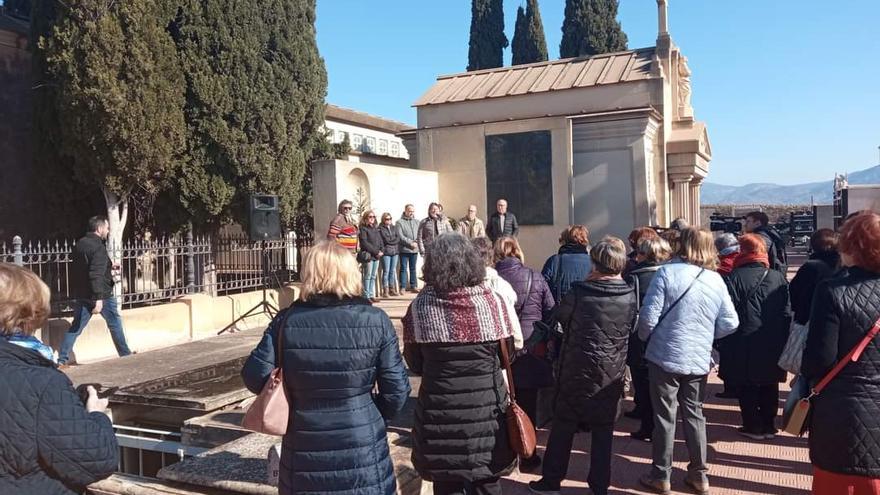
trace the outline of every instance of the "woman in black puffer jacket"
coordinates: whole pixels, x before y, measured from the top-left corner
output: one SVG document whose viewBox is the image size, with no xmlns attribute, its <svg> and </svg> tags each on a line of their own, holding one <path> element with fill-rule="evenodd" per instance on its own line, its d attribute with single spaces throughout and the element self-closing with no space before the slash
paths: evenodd
<svg viewBox="0 0 880 495">
<path fill-rule="evenodd" d="M 639 430 L 631 433 L 631 437 L 644 441 L 651 441 L 654 425 L 653 410 L 649 393 L 649 377 L 647 363 L 645 359 L 646 344 L 639 339 L 637 333 L 631 333 L 629 340 L 626 363 L 630 367 L 634 392 L 635 409 L 626 416 L 641 420 Z M 644 299 L 649 287 L 662 263 L 668 261 L 671 256 L 671 248 L 667 242 L 658 236 L 645 236 L 636 247 L 635 263 L 628 273 L 627 281 L 638 291 L 639 307 Z"/>
<path fill-rule="evenodd" d="M 0 379 L 0 495 L 70 495 L 83 493 L 88 485 L 110 476 L 118 467 L 118 448 L 111 421 L 104 412 L 108 399 L 98 399 L 95 389 L 89 386 L 89 398 L 84 405 L 66 375 L 57 369 L 51 349 L 36 338 L 33 333 L 44 324 L 49 314 L 50 290 L 33 272 L 10 264 L 0 263 Z"/>
<path fill-rule="evenodd" d="M 510 473 L 516 465 L 516 456 L 510 448 L 504 414 L 508 398 L 500 357 L 501 341 L 511 341 L 513 316 L 501 297 L 484 284 L 485 268 L 479 255 L 469 240 L 459 233 L 447 233 L 435 238 L 426 254 L 423 272 L 426 286 L 413 301 L 403 320 L 404 356 L 412 373 L 422 376 L 413 429 L 413 465 L 423 479 L 434 482 L 434 494 L 501 494 L 499 477 Z"/>
<path fill-rule="evenodd" d="M 813 493 L 827 495 L 842 493 L 880 494 L 880 371 L 880 342 L 876 336 L 866 347 L 856 362 L 850 362 L 812 402 L 809 440 L 810 456 L 813 466 Z M 839 246 L 842 264 L 849 268 L 847 275 L 826 280 L 817 287 L 809 320 L 809 330 L 801 368 L 802 374 L 814 385 L 862 339 L 880 317 L 880 214 L 862 213 L 846 221 L 842 229 Z"/>
<path fill-rule="evenodd" d="M 613 429 L 620 412 L 620 401 L 623 395 L 625 365 L 628 342 L 636 315 L 637 294 L 619 275 L 626 265 L 626 247 L 622 240 L 607 236 L 591 250 L 593 270 L 587 281 L 574 284 L 556 311 L 558 321 L 563 325 L 564 335 L 557 370 L 554 418 L 545 456 L 542 479 L 529 484 L 532 491 L 538 493 L 558 493 L 562 480 L 566 477 L 573 437 L 581 425 L 587 425 L 591 431 L 590 470 L 587 480 L 594 495 L 606 495 L 610 485 Z"/>
</svg>

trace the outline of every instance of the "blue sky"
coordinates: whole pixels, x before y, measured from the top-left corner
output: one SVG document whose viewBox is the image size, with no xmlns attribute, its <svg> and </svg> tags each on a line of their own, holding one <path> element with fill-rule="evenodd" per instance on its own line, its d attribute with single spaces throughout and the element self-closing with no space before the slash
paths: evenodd
<svg viewBox="0 0 880 495">
<path fill-rule="evenodd" d="M 739 186 L 750 182 L 797 183 L 830 179 L 835 171 L 855 171 L 877 165 L 880 142 L 880 0 L 670 0 L 669 20 L 672 37 L 688 57 L 692 71 L 693 101 L 697 118 L 708 123 L 714 154 L 708 181 Z M 410 106 L 433 82 L 437 75 L 464 71 L 467 61 L 471 0 L 318 0 L 317 27 L 319 48 L 327 66 L 329 78 L 328 102 L 414 124 L 416 111 Z M 656 38 L 656 2 L 652 0 L 621 0 L 619 18 L 633 48 L 653 46 Z M 539 0 L 551 58 L 557 58 L 565 0 Z M 525 2 L 505 0 L 506 33 L 512 39 L 516 8 Z M 505 54 L 506 64 L 511 60 L 509 47 Z"/>
</svg>

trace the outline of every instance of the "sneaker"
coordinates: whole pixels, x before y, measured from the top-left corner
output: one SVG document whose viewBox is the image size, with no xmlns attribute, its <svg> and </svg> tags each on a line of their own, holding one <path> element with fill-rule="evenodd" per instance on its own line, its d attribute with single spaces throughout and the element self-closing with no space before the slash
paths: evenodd
<svg viewBox="0 0 880 495">
<path fill-rule="evenodd" d="M 662 495 L 667 495 L 671 493 L 671 484 L 669 481 L 661 480 L 655 478 L 649 474 L 639 478 L 639 483 L 643 486 L 653 491 Z"/>
<path fill-rule="evenodd" d="M 652 442 L 652 433 L 639 430 L 635 432 L 630 433 L 631 438 L 633 438 L 645 442 Z"/>
<path fill-rule="evenodd" d="M 536 471 L 540 467 L 542 463 L 542 459 L 538 454 L 534 454 L 533 456 L 527 459 L 521 459 L 519 465 L 519 471 L 522 473 L 532 473 Z"/>
<path fill-rule="evenodd" d="M 539 480 L 530 482 L 528 486 L 531 493 L 541 494 L 548 495 L 560 495 L 560 483 L 552 483 L 543 478 Z"/>
<path fill-rule="evenodd" d="M 744 427 L 737 428 L 739 434 L 745 437 L 749 438 L 753 440 L 761 440 L 765 439 L 765 434 L 760 432 L 756 432 L 751 430 L 749 430 Z"/>
<path fill-rule="evenodd" d="M 688 477 L 685 477 L 684 484 L 692 490 L 699 495 L 709 495 L 709 485 L 708 481 L 695 481 Z"/>
</svg>

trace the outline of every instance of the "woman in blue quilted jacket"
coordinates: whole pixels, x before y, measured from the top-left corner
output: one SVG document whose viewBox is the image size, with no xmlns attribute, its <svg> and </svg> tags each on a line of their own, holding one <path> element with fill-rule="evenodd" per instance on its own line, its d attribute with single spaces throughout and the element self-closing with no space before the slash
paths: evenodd
<svg viewBox="0 0 880 495">
<path fill-rule="evenodd" d="M 708 494 L 706 425 L 702 410 L 707 378 L 711 368 L 713 341 L 736 332 L 739 320 L 725 283 L 716 270 L 718 259 L 712 234 L 706 230 L 687 228 L 681 232 L 676 257 L 658 270 L 643 301 L 638 327 L 639 338 L 647 343 L 645 357 L 648 366 L 650 395 L 654 412 L 653 461 L 651 472 L 639 479 L 642 484 L 659 493 L 669 493 L 677 408 L 681 407 L 683 424 L 690 460 L 685 484 L 697 494 Z"/>
<path fill-rule="evenodd" d="M 397 491 L 386 435 L 386 422 L 401 410 L 409 396 L 410 386 L 399 349 L 397 336 L 388 316 L 361 296 L 361 276 L 356 262 L 346 249 L 335 243 L 324 241 L 311 248 L 303 263 L 303 283 L 299 300 L 276 316 L 243 367 L 242 376 L 249 390 L 259 394 L 270 374 L 280 361 L 291 408 L 288 430 L 283 438 L 279 484 L 279 495 L 309 493 L 335 494 L 392 495 Z M 277 341 L 280 337 L 281 355 L 276 355 Z"/>
<path fill-rule="evenodd" d="M 88 400 L 84 404 L 66 376 L 57 369 L 52 350 L 33 335 L 44 324 L 49 314 L 50 290 L 33 272 L 10 264 L 0 263 L 0 380 L 0 494 L 72 495 L 84 492 L 86 486 L 111 475 L 118 467 L 118 448 L 111 422 L 104 412 L 108 399 L 99 399 L 94 388 L 90 387 Z"/>
</svg>

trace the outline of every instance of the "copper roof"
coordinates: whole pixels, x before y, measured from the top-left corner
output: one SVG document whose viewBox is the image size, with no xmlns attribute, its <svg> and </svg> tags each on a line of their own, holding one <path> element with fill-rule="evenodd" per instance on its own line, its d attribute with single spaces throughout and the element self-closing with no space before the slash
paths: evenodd
<svg viewBox="0 0 880 495">
<path fill-rule="evenodd" d="M 592 57 L 574 58 L 440 76 L 437 81 L 413 106 L 421 106 L 544 92 L 650 79 L 655 47 L 597 55 Z"/>
<path fill-rule="evenodd" d="M 326 104 L 325 109 L 325 118 L 328 120 L 341 121 L 378 130 L 392 133 L 396 133 L 412 127 L 411 125 L 396 121 L 345 108 L 330 104 Z"/>
</svg>

